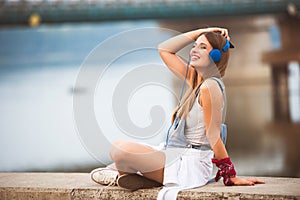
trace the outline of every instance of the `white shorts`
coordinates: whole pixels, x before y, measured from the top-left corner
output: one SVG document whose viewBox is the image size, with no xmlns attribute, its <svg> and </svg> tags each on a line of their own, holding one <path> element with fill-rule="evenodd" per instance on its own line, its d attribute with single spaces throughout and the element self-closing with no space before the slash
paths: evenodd
<svg viewBox="0 0 300 200">
<path fill-rule="evenodd" d="M 173 185 L 188 187 L 197 187 L 202 186 L 206 184 L 210 178 L 212 173 L 213 167 L 211 159 L 213 156 L 213 151 L 210 150 L 206 151 L 197 150 L 197 149 L 188 148 L 186 149 L 181 149 L 181 153 L 176 156 L 178 157 L 174 159 L 173 155 L 169 156 L 169 149 L 162 151 L 166 153 L 166 163 L 164 171 L 164 185 L 167 186 L 175 186 Z"/>
<path fill-rule="evenodd" d="M 166 156 L 166 162 L 164 172 L 164 186 L 176 186 L 193 187 L 197 187 L 205 185 L 210 179 L 212 174 L 213 166 L 211 159 L 212 159 L 214 154 L 212 150 L 204 150 L 206 151 L 190 148 L 167 148 L 166 150 L 162 148 L 162 145 L 156 146 L 148 145 L 155 149 L 164 152 Z"/>
</svg>

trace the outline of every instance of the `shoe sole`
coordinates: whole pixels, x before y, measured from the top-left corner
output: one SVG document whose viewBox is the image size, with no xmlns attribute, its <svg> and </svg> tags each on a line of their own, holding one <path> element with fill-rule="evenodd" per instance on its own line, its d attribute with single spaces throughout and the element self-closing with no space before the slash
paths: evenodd
<svg viewBox="0 0 300 200">
<path fill-rule="evenodd" d="M 148 189 L 156 187 L 161 187 L 162 185 L 162 184 L 153 180 L 147 178 L 143 176 L 136 174 L 125 174 L 118 177 L 117 182 L 118 186 L 129 190 L 134 191 L 140 189 Z"/>
</svg>

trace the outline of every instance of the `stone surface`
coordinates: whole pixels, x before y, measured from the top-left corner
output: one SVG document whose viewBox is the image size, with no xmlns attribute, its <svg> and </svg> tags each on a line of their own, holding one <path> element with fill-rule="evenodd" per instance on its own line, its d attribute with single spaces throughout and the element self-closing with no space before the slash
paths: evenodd
<svg viewBox="0 0 300 200">
<path fill-rule="evenodd" d="M 89 174 L 83 173 L 0 173 L 0 200 L 13 199 L 55 199 L 64 200 L 97 199 L 129 199 L 133 200 L 138 199 L 156 199 L 159 189 L 150 189 L 131 192 L 118 187 L 108 187 L 99 185 L 95 183 L 90 179 Z M 178 199 L 192 200 L 193 199 L 300 199 L 300 178 L 286 178 L 260 177 L 267 183 L 253 186 L 241 186 L 225 187 L 221 181 L 217 183 L 211 183 L 203 187 L 190 190 L 183 191 L 179 193 Z"/>
</svg>

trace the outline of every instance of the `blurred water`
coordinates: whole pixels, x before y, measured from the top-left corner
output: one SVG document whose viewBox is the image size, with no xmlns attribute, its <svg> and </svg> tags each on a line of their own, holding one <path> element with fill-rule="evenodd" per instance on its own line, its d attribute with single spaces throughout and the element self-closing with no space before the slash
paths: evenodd
<svg viewBox="0 0 300 200">
<path fill-rule="evenodd" d="M 2 47 L 0 51 L 1 64 L 0 69 L 0 97 L 1 101 L 0 108 L 1 116 L 0 125 L 1 145 L 0 158 L 0 171 L 57 170 L 78 170 L 101 164 L 90 153 L 78 134 L 73 117 L 73 95 L 85 95 L 87 88 L 75 88 L 74 84 L 81 65 L 93 49 L 103 42 L 109 40 L 111 36 L 133 29 L 149 27 L 158 27 L 157 23 L 153 21 L 133 22 L 128 21 L 113 23 L 58 25 L 41 26 L 35 29 L 24 27 L 0 28 L 0 42 Z M 116 85 L 126 73 L 147 63 L 162 64 L 156 49 L 137 50 L 122 56 L 112 62 L 112 58 L 116 53 L 116 48 L 129 48 L 133 42 L 132 39 L 141 37 L 141 35 L 134 35 L 126 41 L 122 41 L 108 48 L 97 50 L 99 58 L 91 62 L 98 68 L 105 68 L 104 63 L 113 62 L 101 77 L 95 101 L 95 113 L 99 123 L 104 130 L 111 141 L 117 138 L 127 137 L 116 126 L 111 111 L 111 93 Z M 138 94 L 131 97 L 129 107 L 131 120 L 142 127 L 150 123 L 148 114 L 153 106 L 158 104 L 165 108 L 165 113 L 171 113 L 174 106 L 174 95 L 158 85 L 144 86 Z M 156 137 L 152 138 L 152 143 L 157 143 L 164 138 L 169 120 L 164 122 L 162 128 Z M 163 32 L 158 31 L 154 37 L 163 40 L 171 36 Z M 103 143 L 99 140 L 99 154 L 105 154 L 103 161 L 107 161 L 108 149 L 101 153 L 101 147 Z M 173 81 L 171 73 L 167 71 L 166 78 L 172 88 Z M 154 42 L 149 39 L 148 43 Z"/>
<path fill-rule="evenodd" d="M 74 88 L 74 83 L 78 74 L 81 64 L 92 49 L 112 35 L 135 28 L 154 27 L 160 27 L 156 21 L 125 21 L 118 22 L 82 24 L 43 25 L 35 29 L 24 27 L 0 27 L 0 114 L 0 171 L 61 171 L 89 169 L 100 164 L 87 150 L 80 141 L 73 118 L 72 95 L 85 95 L 85 88 Z M 229 101 L 227 119 L 229 130 L 228 146 L 230 154 L 235 162 L 239 173 L 243 175 L 299 176 L 299 162 L 293 158 L 299 149 L 295 143 L 299 138 L 299 124 L 277 123 L 272 121 L 271 86 L 267 84 L 247 85 L 240 85 L 228 80 L 227 93 Z M 111 91 L 124 75 L 146 61 L 162 65 L 158 55 L 155 51 L 146 51 L 140 55 L 126 56 L 114 63 L 105 73 L 100 83 L 104 87 L 98 87 L 95 97 L 95 116 L 105 130 L 110 133 L 110 140 L 123 137 L 121 131 L 115 125 L 111 113 Z M 157 85 L 143 87 L 141 91 L 131 97 L 129 104 L 130 116 L 134 122 L 140 126 L 146 126 L 152 121 L 149 117 L 150 108 L 158 104 L 164 106 L 167 118 L 171 112 L 175 102 L 173 93 Z M 108 56 L 114 54 L 114 48 L 107 48 L 99 56 L 103 62 L 111 58 Z M 152 143 L 159 141 L 164 139 L 168 121 L 164 121 L 162 129 Z M 163 40 L 171 36 L 163 32 L 157 31 L 157 37 Z M 165 75 L 171 87 L 174 83 L 174 78 L 171 73 Z M 125 41 L 118 46 L 125 48 L 131 42 Z M 109 94 L 104 99 L 101 93 Z M 176 85 L 175 89 L 177 96 L 179 89 Z M 143 36 L 135 35 L 137 39 Z"/>
</svg>

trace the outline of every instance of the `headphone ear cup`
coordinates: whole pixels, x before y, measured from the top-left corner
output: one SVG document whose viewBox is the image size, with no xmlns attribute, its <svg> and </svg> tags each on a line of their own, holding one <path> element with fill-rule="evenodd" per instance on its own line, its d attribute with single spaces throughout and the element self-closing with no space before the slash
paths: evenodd
<svg viewBox="0 0 300 200">
<path fill-rule="evenodd" d="M 222 54 L 220 50 L 218 49 L 214 49 L 210 51 L 209 55 L 211 59 L 215 62 L 219 62 L 221 60 Z"/>
</svg>

